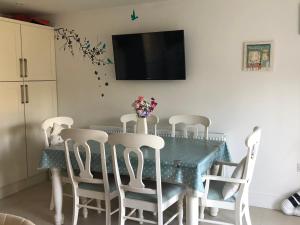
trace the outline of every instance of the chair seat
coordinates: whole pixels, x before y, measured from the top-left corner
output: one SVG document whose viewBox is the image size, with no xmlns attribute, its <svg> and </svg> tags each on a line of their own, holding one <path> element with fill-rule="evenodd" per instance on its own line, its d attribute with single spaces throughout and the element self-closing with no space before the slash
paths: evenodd
<svg viewBox="0 0 300 225">
<path fill-rule="evenodd" d="M 185 187 L 181 185 L 162 182 L 162 201 L 165 202 L 177 195 L 180 195 L 185 192 Z M 144 194 L 132 192 L 126 192 L 125 195 L 126 198 L 144 201 L 155 203 L 157 203 L 157 195 L 155 194 Z M 146 188 L 156 189 L 156 183 L 155 181 L 145 180 L 142 182 L 144 183 Z"/>
<path fill-rule="evenodd" d="M 208 198 L 210 200 L 225 201 L 222 192 L 223 188 L 225 184 L 225 182 L 217 181 L 212 181 L 214 180 L 210 181 L 210 185 L 209 189 Z M 235 202 L 235 198 L 234 196 L 226 200 L 226 202 Z"/>
</svg>

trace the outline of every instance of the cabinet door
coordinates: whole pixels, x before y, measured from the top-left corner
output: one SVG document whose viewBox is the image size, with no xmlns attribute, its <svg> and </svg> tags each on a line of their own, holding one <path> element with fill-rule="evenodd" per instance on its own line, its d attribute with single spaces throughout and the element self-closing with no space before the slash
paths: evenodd
<svg viewBox="0 0 300 225">
<path fill-rule="evenodd" d="M 27 176 L 26 146 L 25 139 L 24 107 L 25 106 L 21 102 L 21 82 L 0 82 L 0 101 L 2 105 L 0 108 L 0 118 L 1 116 L 0 130 L 0 187 L 2 187 L 16 182 L 26 178 Z"/>
<path fill-rule="evenodd" d="M 21 42 L 20 29 L 20 25 L 10 22 L 0 21 L 0 81 L 22 81 L 21 74 L 21 67 L 20 63 L 21 55 Z"/>
<path fill-rule="evenodd" d="M 43 133 L 41 129 L 41 122 L 50 117 L 55 117 L 57 114 L 57 104 L 56 85 L 56 81 L 36 81 L 34 82 L 25 82 L 25 94 L 26 100 L 25 109 L 26 131 L 27 149 L 28 171 L 28 176 L 32 176 L 39 173 L 38 168 L 42 150 L 44 149 L 44 138 Z"/>
<path fill-rule="evenodd" d="M 42 28 L 30 26 L 23 25 L 21 26 L 22 46 L 22 55 L 25 61 L 24 71 L 25 75 L 25 80 L 56 80 L 55 65 L 54 35 L 54 31 L 50 29 L 46 28 Z"/>
</svg>

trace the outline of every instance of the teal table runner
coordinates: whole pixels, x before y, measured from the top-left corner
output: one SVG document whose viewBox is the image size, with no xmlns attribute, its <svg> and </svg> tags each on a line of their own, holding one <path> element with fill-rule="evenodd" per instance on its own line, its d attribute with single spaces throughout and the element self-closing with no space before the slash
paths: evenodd
<svg viewBox="0 0 300 225">
<path fill-rule="evenodd" d="M 163 181 L 175 182 L 184 184 L 193 191 L 200 192 L 204 192 L 202 177 L 212 165 L 214 161 L 219 160 L 226 161 L 230 161 L 231 159 L 226 143 L 222 141 L 215 141 L 211 140 L 207 141 L 199 139 L 163 137 L 166 146 L 161 151 L 161 175 Z M 65 171 L 66 167 L 64 146 L 60 145 L 44 149 L 40 162 L 40 169 L 59 168 Z M 144 163 L 143 177 L 155 179 L 155 170 L 154 151 L 145 147 L 141 149 L 143 150 L 145 162 Z M 91 163 L 92 171 L 101 172 L 101 168 L 99 146 L 96 142 L 90 142 L 92 154 L 92 161 Z M 120 160 L 119 163 L 119 169 L 121 174 L 126 175 L 127 171 L 123 157 L 122 150 L 124 149 L 120 146 L 117 146 L 117 154 Z M 111 156 L 110 152 L 111 148 L 107 143 L 106 148 L 107 168 L 109 173 L 113 173 Z M 131 155 L 131 161 L 134 168 L 137 163 L 136 157 Z M 71 154 L 72 165 L 78 168 L 74 155 Z"/>
</svg>

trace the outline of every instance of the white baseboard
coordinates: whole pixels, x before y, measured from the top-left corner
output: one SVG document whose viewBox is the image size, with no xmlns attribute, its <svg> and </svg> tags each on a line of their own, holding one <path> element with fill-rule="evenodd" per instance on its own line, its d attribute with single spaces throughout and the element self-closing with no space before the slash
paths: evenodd
<svg viewBox="0 0 300 225">
<path fill-rule="evenodd" d="M 282 197 L 275 195 L 263 193 L 251 192 L 249 194 L 249 202 L 250 206 L 254 206 L 259 207 L 271 209 L 280 209 L 280 203 L 282 199 L 281 199 Z"/>
<path fill-rule="evenodd" d="M 46 181 L 48 178 L 48 174 L 45 172 L 43 172 L 37 175 L 20 181 L 16 183 L 11 184 L 4 187 L 0 188 L 0 199 L 1 199 L 8 196 L 20 191 L 29 187 L 33 186 L 37 184 Z"/>
</svg>

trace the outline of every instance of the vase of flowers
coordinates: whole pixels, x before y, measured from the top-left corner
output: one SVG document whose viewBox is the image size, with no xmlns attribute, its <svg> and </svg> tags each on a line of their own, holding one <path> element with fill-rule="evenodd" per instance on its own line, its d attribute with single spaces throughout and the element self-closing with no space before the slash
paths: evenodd
<svg viewBox="0 0 300 225">
<path fill-rule="evenodd" d="M 132 105 L 134 108 L 136 112 L 137 116 L 137 120 L 136 131 L 137 133 L 148 134 L 147 119 L 147 117 L 151 115 L 151 114 L 157 105 L 157 104 L 156 100 L 152 97 L 150 102 L 146 101 L 143 96 L 139 96 L 134 102 Z"/>
<path fill-rule="evenodd" d="M 137 119 L 136 128 L 136 133 L 147 134 L 148 134 L 147 118 L 146 120 L 146 118 L 142 118 L 138 117 Z"/>
</svg>

